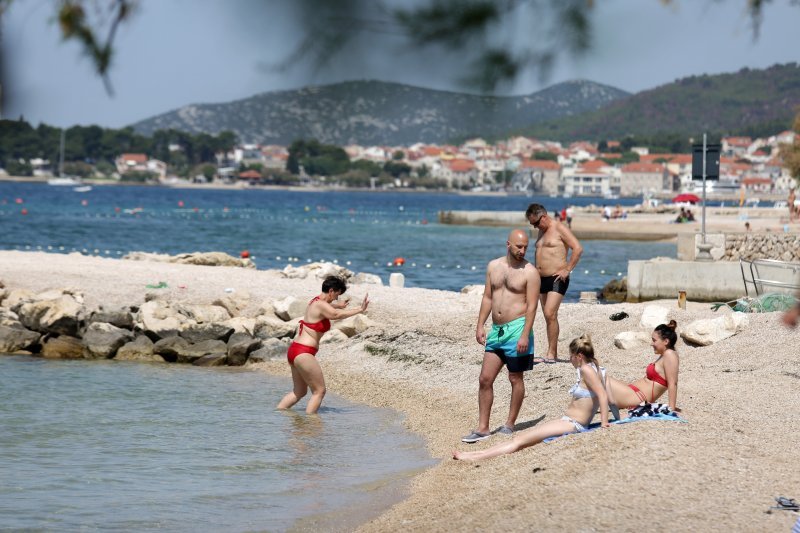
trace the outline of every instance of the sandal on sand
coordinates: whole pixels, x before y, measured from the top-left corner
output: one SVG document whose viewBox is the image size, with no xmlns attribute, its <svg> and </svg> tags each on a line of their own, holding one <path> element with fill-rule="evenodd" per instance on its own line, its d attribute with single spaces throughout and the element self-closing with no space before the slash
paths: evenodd
<svg viewBox="0 0 800 533">
<path fill-rule="evenodd" d="M 779 510 L 800 511 L 800 505 L 793 499 L 780 496 L 775 498 L 777 505 L 769 508 L 772 510 Z"/>
<path fill-rule="evenodd" d="M 484 434 L 476 431 L 472 431 L 469 435 L 465 436 L 460 440 L 465 443 L 474 443 L 491 437 L 491 433 Z"/>
</svg>

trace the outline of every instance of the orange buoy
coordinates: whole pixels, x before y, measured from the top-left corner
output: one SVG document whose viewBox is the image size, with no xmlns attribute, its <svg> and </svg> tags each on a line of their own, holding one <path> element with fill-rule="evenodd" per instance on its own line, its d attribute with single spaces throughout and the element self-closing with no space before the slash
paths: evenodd
<svg viewBox="0 0 800 533">
<path fill-rule="evenodd" d="M 184 202 L 181 200 L 177 203 L 178 207 L 184 207 Z"/>
<path fill-rule="evenodd" d="M 250 256 L 250 252 L 247 250 L 243 250 L 242 252 L 241 250 L 240 257 L 243 258 L 249 258 Z"/>
<path fill-rule="evenodd" d="M 393 262 L 394 266 L 401 266 L 405 263 L 405 259 L 402 257 L 396 257 Z"/>
<path fill-rule="evenodd" d="M 23 215 L 27 215 L 28 214 L 28 210 L 26 208 L 22 208 L 21 210 L 21 214 Z"/>
</svg>

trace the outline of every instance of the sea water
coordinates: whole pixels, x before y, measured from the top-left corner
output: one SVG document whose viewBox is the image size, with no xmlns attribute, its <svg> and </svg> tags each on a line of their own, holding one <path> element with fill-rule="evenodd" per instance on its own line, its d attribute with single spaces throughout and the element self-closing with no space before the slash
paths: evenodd
<svg viewBox="0 0 800 533">
<path fill-rule="evenodd" d="M 505 244 L 509 228 L 458 226 L 437 223 L 438 211 L 459 210 L 520 211 L 521 216 L 530 202 L 540 202 L 551 211 L 562 209 L 569 202 L 575 205 L 603 204 L 603 198 L 562 198 L 513 196 L 474 196 L 443 193 L 342 192 L 305 192 L 257 189 L 235 190 L 184 189 L 134 186 L 96 186 L 88 193 L 75 192 L 71 188 L 28 183 L 0 182 L 0 249 L 37 250 L 60 253 L 76 252 L 117 258 L 134 251 L 174 254 L 201 251 L 223 251 L 235 256 L 247 249 L 260 269 L 281 269 L 322 260 L 335 262 L 355 272 L 377 273 L 387 284 L 390 273 L 403 272 L 406 286 L 456 291 L 468 285 L 484 283 L 487 262 L 506 253 Z M 677 255 L 675 243 L 621 241 L 588 241 L 577 269 L 573 272 L 565 301 L 577 301 L 580 291 L 598 291 L 611 279 L 626 276 L 628 260 Z M 632 205 L 636 199 L 620 199 L 613 202 Z M 397 257 L 405 259 L 402 266 L 393 265 Z"/>
<path fill-rule="evenodd" d="M 302 411 L 280 412 L 273 408 L 292 381 L 249 370 L 106 361 L 56 361 L 24 356 L 0 356 L 0 529 L 20 530 L 221 531 L 284 531 L 304 520 L 324 530 L 347 530 L 372 517 L 403 497 L 404 483 L 411 474 L 432 464 L 421 438 L 404 431 L 398 413 L 356 405 L 329 393 L 318 416 L 307 416 Z"/>
</svg>

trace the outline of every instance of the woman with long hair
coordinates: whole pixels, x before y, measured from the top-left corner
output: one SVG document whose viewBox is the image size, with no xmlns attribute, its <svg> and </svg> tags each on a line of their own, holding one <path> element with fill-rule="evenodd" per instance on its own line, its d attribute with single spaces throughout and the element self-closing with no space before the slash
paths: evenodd
<svg viewBox="0 0 800 533">
<path fill-rule="evenodd" d="M 599 407 L 602 427 L 609 427 L 609 408 L 605 383 L 605 370 L 600 365 L 594 354 L 594 349 L 589 335 L 584 335 L 570 342 L 570 361 L 576 370 L 576 382 L 570 390 L 571 400 L 563 416 L 557 420 L 553 420 L 517 433 L 509 440 L 480 451 L 469 452 L 453 451 L 453 459 L 473 461 L 490 458 L 511 453 L 536 444 L 547 438 L 586 430 Z"/>
</svg>

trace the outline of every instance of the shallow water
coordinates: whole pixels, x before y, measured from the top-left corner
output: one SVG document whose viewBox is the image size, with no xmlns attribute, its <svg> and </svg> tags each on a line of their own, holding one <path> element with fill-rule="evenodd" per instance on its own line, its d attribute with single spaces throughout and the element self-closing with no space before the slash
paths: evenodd
<svg viewBox="0 0 800 533">
<path fill-rule="evenodd" d="M 566 200 L 560 198 L 512 196 L 461 196 L 457 194 L 365 192 L 306 192 L 263 190 L 208 190 L 121 186 L 96 186 L 88 193 L 76 193 L 70 188 L 27 183 L 0 182 L 0 249 L 38 250 L 67 253 L 73 251 L 116 258 L 135 250 L 173 254 L 198 251 L 223 251 L 235 256 L 248 249 L 260 269 L 277 269 L 319 260 L 335 261 L 353 271 L 378 274 L 386 284 L 391 273 L 403 272 L 406 286 L 457 291 L 469 284 L 483 284 L 488 261 L 505 254 L 505 243 L 509 229 L 444 225 L 436 223 L 439 210 L 517 210 L 522 214 L 530 201 L 540 202 L 551 210 L 564 208 Z M 627 241 L 589 241 L 578 267 L 572 274 L 566 301 L 577 301 L 580 291 L 598 290 L 610 280 L 627 274 L 627 260 L 676 255 L 676 244 Z M 603 204 L 602 198 L 577 198 L 568 200 L 576 205 Z M 391 266 L 396 256 L 406 259 L 402 267 Z M 633 199 L 622 199 L 623 206 L 637 202 Z"/>
<path fill-rule="evenodd" d="M 273 408 L 291 381 L 247 370 L 103 361 L 55 361 L 23 356 L 0 356 L 0 526 L 15 530 L 67 530 L 282 531 L 315 517 L 324 529 L 350 528 L 378 513 L 403 495 L 403 483 L 411 473 L 432 464 L 421 438 L 404 431 L 398 413 L 355 405 L 329 393 L 319 416 L 307 416 L 301 412 L 277 412 Z"/>
</svg>

